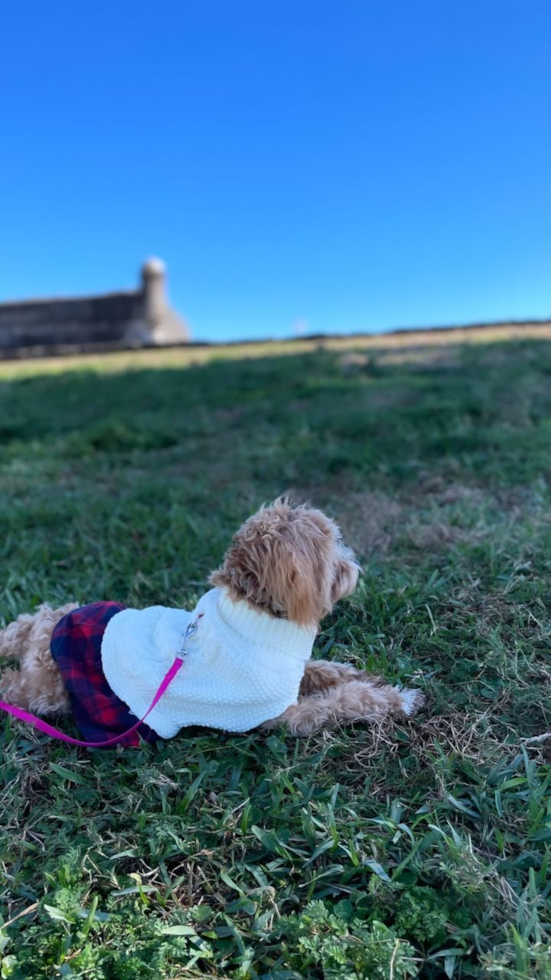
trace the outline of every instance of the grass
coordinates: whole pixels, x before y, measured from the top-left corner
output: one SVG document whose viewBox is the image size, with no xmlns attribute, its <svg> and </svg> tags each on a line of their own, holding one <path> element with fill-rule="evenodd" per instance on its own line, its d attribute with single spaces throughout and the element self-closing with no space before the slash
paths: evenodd
<svg viewBox="0 0 551 980">
<path fill-rule="evenodd" d="M 200 596 L 235 527 L 262 502 L 287 489 L 334 514 L 365 562 L 360 590 L 324 623 L 316 653 L 351 661 L 426 691 L 428 707 L 412 724 L 323 732 L 302 742 L 284 733 L 227 736 L 196 729 L 153 747 L 88 753 L 56 743 L 7 719 L 0 719 L 0 904 L 0 976 L 41 980 L 60 977 L 117 980 L 196 978 L 431 980 L 468 977 L 531 980 L 551 979 L 550 935 L 551 737 L 550 677 L 550 606 L 551 344 L 542 340 L 461 344 L 355 349 L 353 342 L 329 349 L 257 350 L 248 361 L 206 353 L 199 365 L 184 351 L 0 365 L 0 624 L 40 603 L 112 599 L 138 606 L 154 603 L 191 605 Z"/>
</svg>

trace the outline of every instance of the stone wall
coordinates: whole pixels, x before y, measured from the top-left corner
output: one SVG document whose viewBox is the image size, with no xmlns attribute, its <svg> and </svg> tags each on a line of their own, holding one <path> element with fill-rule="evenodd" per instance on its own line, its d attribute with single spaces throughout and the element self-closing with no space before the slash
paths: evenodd
<svg viewBox="0 0 551 980">
<path fill-rule="evenodd" d="M 143 265 L 141 286 L 136 290 L 82 298 L 34 300 L 0 303 L 0 357 L 28 356 L 61 352 L 103 350 L 182 343 L 191 339 L 187 325 L 169 305 L 166 295 L 165 267 L 159 259 L 152 259 Z"/>
</svg>

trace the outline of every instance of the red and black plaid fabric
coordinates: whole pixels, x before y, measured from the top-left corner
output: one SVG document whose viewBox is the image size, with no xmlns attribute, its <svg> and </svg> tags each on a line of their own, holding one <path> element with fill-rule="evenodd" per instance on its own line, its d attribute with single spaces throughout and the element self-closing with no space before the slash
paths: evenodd
<svg viewBox="0 0 551 980">
<path fill-rule="evenodd" d="M 51 641 L 52 656 L 59 668 L 70 696 L 75 721 L 85 740 L 99 742 L 123 733 L 134 725 L 137 720 L 128 707 L 111 689 L 103 673 L 101 655 L 102 638 L 107 624 L 112 617 L 125 608 L 122 604 L 111 602 L 99 602 L 76 609 L 64 616 L 54 629 Z M 138 746 L 141 739 L 152 743 L 159 736 L 144 722 L 137 731 L 119 743 L 126 746 Z"/>
</svg>

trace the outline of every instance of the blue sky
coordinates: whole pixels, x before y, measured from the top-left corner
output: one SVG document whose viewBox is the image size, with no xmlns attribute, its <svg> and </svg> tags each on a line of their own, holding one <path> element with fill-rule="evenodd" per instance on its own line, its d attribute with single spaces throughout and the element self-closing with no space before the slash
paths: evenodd
<svg viewBox="0 0 551 980">
<path fill-rule="evenodd" d="M 551 316 L 551 4 L 526 0 L 187 0 L 12 0 L 2 8 L 0 78 L 0 299 L 99 292 L 134 285 L 141 260 L 154 253 L 168 262 L 172 303 L 189 319 L 195 338 L 217 340 L 323 332 L 378 331 L 394 327 Z"/>
</svg>

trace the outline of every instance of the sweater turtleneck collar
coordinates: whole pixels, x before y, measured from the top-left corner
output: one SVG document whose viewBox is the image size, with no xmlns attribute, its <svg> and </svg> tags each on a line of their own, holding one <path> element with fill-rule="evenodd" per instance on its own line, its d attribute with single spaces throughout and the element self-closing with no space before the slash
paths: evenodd
<svg viewBox="0 0 551 980">
<path fill-rule="evenodd" d="M 252 609 L 245 600 L 236 602 L 231 598 L 226 590 L 216 589 L 218 596 L 217 606 L 220 617 L 227 626 L 251 642 L 273 647 L 304 660 L 310 657 L 317 632 L 317 627 L 300 626 L 288 620 L 276 618 L 268 613 Z"/>
</svg>

